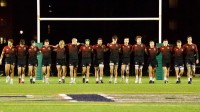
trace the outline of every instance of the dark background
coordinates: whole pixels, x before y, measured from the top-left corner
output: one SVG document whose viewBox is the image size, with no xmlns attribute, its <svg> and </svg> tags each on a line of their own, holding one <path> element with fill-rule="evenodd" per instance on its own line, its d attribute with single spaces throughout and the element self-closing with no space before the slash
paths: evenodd
<svg viewBox="0 0 200 112">
<path fill-rule="evenodd" d="M 58 21 L 41 21 L 41 42 L 47 38 L 49 39 L 51 44 L 57 44 L 59 40 L 64 39 L 66 43 L 70 43 L 72 37 L 76 37 L 79 42 L 83 42 L 87 38 L 91 39 L 91 44 L 95 44 L 98 37 L 102 37 L 105 44 L 111 42 L 111 36 L 116 34 L 119 38 L 119 43 L 123 43 L 123 37 L 130 37 L 130 43 L 133 44 L 135 43 L 134 39 L 136 35 L 141 35 L 143 38 L 143 43 L 148 44 L 151 39 L 158 43 L 158 21 Z M 103 17 L 107 18 L 112 17 L 158 17 L 158 0 L 41 0 L 41 17 L 93 17 Z M 187 35 L 193 35 L 193 42 L 199 46 L 200 28 L 200 23 L 199 21 L 200 17 L 199 8 L 200 4 L 200 0 L 163 0 L 162 19 L 162 39 L 168 39 L 170 44 L 175 44 L 176 40 L 181 39 L 185 44 Z M 24 38 L 29 46 L 32 39 L 37 39 L 36 35 L 37 25 L 37 18 L 36 13 L 37 9 L 36 0 L 6 0 L 8 6 L 4 7 L 0 7 L 0 16 L 1 20 L 0 29 L 0 37 L 9 38 L 13 38 L 15 41 L 15 45 L 19 43 L 20 38 Z M 24 31 L 24 34 L 19 34 L 20 29 Z"/>
</svg>

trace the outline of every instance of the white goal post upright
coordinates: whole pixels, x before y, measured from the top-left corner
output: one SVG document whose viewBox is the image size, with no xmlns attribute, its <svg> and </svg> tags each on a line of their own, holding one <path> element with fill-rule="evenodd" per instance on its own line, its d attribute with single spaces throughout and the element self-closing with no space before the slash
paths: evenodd
<svg viewBox="0 0 200 112">
<path fill-rule="evenodd" d="M 160 44 L 162 40 L 162 0 L 159 0 L 159 17 L 151 18 L 145 17 L 147 18 L 40 18 L 40 0 L 37 0 L 37 42 L 40 43 L 40 22 L 43 21 L 158 21 L 159 23 L 159 32 L 158 30 L 159 34 L 158 33 L 159 40 L 158 38 Z"/>
</svg>

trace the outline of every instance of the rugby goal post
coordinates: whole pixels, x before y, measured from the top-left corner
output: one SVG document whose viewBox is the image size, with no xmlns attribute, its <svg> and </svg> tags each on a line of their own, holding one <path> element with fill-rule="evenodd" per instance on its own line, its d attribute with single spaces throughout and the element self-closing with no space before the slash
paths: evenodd
<svg viewBox="0 0 200 112">
<path fill-rule="evenodd" d="M 158 27 L 159 30 L 158 33 L 159 42 L 157 43 L 161 43 L 162 39 L 162 0 L 159 0 L 159 16 L 157 17 L 151 18 L 147 17 L 141 18 L 42 18 L 40 15 L 40 0 L 37 0 L 37 43 L 40 43 L 40 35 L 41 37 L 40 32 L 40 25 L 41 21 L 157 21 L 159 22 Z M 160 70 L 161 69 L 163 68 L 158 68 L 159 72 Z M 160 57 L 158 61 L 162 61 L 160 59 Z M 159 75 L 160 75 L 160 73 L 156 74 Z M 42 72 L 37 72 L 40 73 Z"/>
</svg>

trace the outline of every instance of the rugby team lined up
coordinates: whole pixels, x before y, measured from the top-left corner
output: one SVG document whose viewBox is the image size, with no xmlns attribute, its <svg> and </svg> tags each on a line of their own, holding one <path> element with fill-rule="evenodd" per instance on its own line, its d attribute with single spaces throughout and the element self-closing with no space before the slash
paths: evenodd
<svg viewBox="0 0 200 112">
<path fill-rule="evenodd" d="M 118 38 L 115 34 L 112 38 L 112 42 L 105 45 L 103 43 L 103 39 L 98 37 L 96 45 L 90 45 L 90 40 L 85 38 L 85 43 L 79 44 L 76 38 L 72 38 L 72 42 L 66 45 L 64 40 L 60 40 L 58 45 L 50 45 L 48 39 L 44 40 L 44 45 L 40 48 L 36 47 L 36 43 L 33 39 L 31 42 L 31 46 L 29 47 L 25 44 L 25 40 L 21 38 L 19 45 L 13 46 L 13 39 L 8 39 L 8 45 L 3 48 L 2 53 L 0 59 L 0 64 L 2 64 L 2 60 L 5 56 L 5 65 L 6 83 L 13 84 L 14 72 L 15 65 L 17 65 L 19 83 L 25 83 L 25 69 L 27 65 L 27 56 L 28 58 L 28 74 L 30 77 L 30 83 L 34 84 L 36 80 L 36 71 L 38 63 L 37 56 L 38 53 L 42 53 L 42 71 L 44 78 L 44 83 L 49 84 L 50 71 L 52 62 L 52 58 L 51 54 L 53 51 L 56 52 L 56 64 L 58 80 L 58 84 L 65 83 L 65 79 L 67 72 L 67 66 L 69 66 L 70 84 L 75 84 L 76 82 L 77 70 L 79 61 L 81 61 L 82 71 L 82 78 L 83 83 L 89 83 L 89 79 L 90 71 L 91 64 L 94 64 L 95 75 L 96 83 L 103 83 L 104 60 L 104 53 L 109 51 L 110 78 L 108 83 L 117 83 L 118 69 L 119 62 L 121 62 L 121 68 L 119 68 L 121 72 L 121 81 L 125 81 L 124 82 L 129 84 L 130 64 L 132 58 L 134 61 L 135 79 L 135 83 L 142 84 L 142 71 L 144 64 L 144 54 L 148 55 L 147 63 L 148 67 L 149 77 L 149 83 L 154 85 L 155 81 L 156 71 L 158 64 L 156 57 L 160 52 L 162 55 L 162 64 L 164 79 L 164 84 L 168 83 L 169 74 L 171 63 L 171 59 L 173 58 L 176 77 L 176 82 L 177 84 L 181 83 L 181 77 L 184 72 L 184 64 L 187 68 L 187 72 L 188 84 L 192 84 L 192 78 L 195 74 L 195 65 L 199 63 L 198 50 L 197 45 L 192 42 L 192 36 L 187 36 L 187 43 L 182 46 L 182 41 L 177 39 L 176 46 L 169 45 L 167 39 L 163 40 L 163 46 L 157 48 L 154 41 L 150 41 L 148 47 L 142 43 L 142 36 L 136 36 L 135 38 L 136 44 L 132 45 L 129 44 L 129 37 L 124 38 L 124 44 L 118 44 L 117 42 Z M 81 59 L 79 58 L 79 54 L 81 55 Z"/>
</svg>

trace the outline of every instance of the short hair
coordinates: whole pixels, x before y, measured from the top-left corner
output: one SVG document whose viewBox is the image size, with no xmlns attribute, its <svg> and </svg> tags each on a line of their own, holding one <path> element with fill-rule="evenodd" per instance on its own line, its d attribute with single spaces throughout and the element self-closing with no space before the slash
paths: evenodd
<svg viewBox="0 0 200 112">
<path fill-rule="evenodd" d="M 12 39 L 8 39 L 9 42 L 13 43 L 15 41 Z"/>
<path fill-rule="evenodd" d="M 143 39 L 142 38 L 142 36 L 136 36 L 135 39 L 136 40 L 139 38 Z"/>
<path fill-rule="evenodd" d="M 77 38 L 72 38 L 72 40 L 77 40 Z"/>
<path fill-rule="evenodd" d="M 44 42 L 49 42 L 49 40 L 47 39 L 45 39 Z"/>
<path fill-rule="evenodd" d="M 150 40 L 149 43 L 154 42 L 155 43 L 153 40 Z"/>
<path fill-rule="evenodd" d="M 164 39 L 163 42 L 165 41 L 169 41 L 166 39 Z"/>
<path fill-rule="evenodd" d="M 181 40 L 177 40 L 177 43 L 182 43 Z"/>
<path fill-rule="evenodd" d="M 90 39 L 85 39 L 85 42 L 88 41 L 90 42 Z"/>
<path fill-rule="evenodd" d="M 97 40 L 104 40 L 102 38 L 98 38 Z"/>
<path fill-rule="evenodd" d="M 187 39 L 191 37 L 192 39 L 192 37 L 193 36 L 189 35 L 188 34 Z"/>
<path fill-rule="evenodd" d="M 31 44 L 36 43 L 35 40 L 31 40 Z"/>
<path fill-rule="evenodd" d="M 127 39 L 129 39 L 129 37 L 125 37 L 124 40 Z"/>
<path fill-rule="evenodd" d="M 24 39 L 20 39 L 20 44 L 25 45 L 25 40 Z"/>
<path fill-rule="evenodd" d="M 115 40 L 119 38 L 118 37 L 117 35 L 113 35 L 112 38 L 113 39 Z"/>
</svg>

